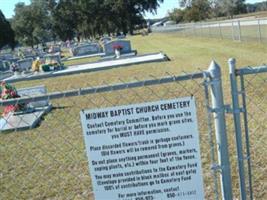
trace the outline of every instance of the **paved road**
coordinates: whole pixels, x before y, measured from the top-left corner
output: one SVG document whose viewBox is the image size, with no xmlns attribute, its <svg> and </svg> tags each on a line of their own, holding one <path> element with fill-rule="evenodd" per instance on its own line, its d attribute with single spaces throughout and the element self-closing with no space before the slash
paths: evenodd
<svg viewBox="0 0 267 200">
<path fill-rule="evenodd" d="M 246 19 L 238 19 L 221 21 L 197 23 L 180 24 L 174 25 L 165 26 L 157 27 L 152 27 L 152 31 L 157 32 L 167 32 L 183 30 L 189 28 L 200 28 L 219 27 L 225 27 L 238 26 L 238 23 L 240 23 L 240 26 L 258 26 L 259 24 L 262 25 L 267 25 L 267 18 L 262 18 L 260 19 L 254 19 L 250 20 Z"/>
</svg>

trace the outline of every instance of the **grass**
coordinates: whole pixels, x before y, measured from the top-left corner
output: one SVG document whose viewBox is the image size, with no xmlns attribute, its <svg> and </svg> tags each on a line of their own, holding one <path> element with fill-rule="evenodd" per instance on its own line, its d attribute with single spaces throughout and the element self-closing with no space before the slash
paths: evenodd
<svg viewBox="0 0 267 200">
<path fill-rule="evenodd" d="M 188 28 L 183 30 L 179 32 L 176 33 L 183 36 L 189 36 L 189 37 L 193 36 L 215 38 L 222 39 L 239 40 L 239 29 L 237 23 L 234 23 L 234 24 L 233 28 L 230 23 L 225 23 L 229 25 L 227 26 L 223 26 L 222 24 L 220 28 L 218 24 L 216 27 L 194 28 Z M 240 29 L 241 37 L 241 41 L 244 42 L 253 42 L 266 43 L 267 41 L 267 25 L 260 24 L 260 34 L 258 25 L 243 26 L 241 22 L 241 31 Z"/>
<path fill-rule="evenodd" d="M 202 80 L 197 80 L 149 87 L 145 87 L 129 90 L 90 95 L 79 97 L 65 98 L 52 101 L 54 109 L 44 117 L 41 123 L 37 128 L 26 131 L 0 134 L 0 199 L 92 199 L 92 188 L 88 172 L 87 163 L 80 124 L 79 111 L 82 109 L 97 108 L 170 98 L 194 94 L 197 100 L 202 157 L 203 174 L 205 181 L 205 191 L 207 199 L 213 199 L 212 183 L 210 165 L 210 150 L 208 142 L 207 127 L 202 86 Z M 235 42 L 210 38 L 183 37 L 178 34 L 152 34 L 146 37 L 138 36 L 130 37 L 133 49 L 137 49 L 139 54 L 163 51 L 171 58 L 170 62 L 142 64 L 134 66 L 117 68 L 109 70 L 48 79 L 20 82 L 15 84 L 17 88 L 26 87 L 43 84 L 47 87 L 49 92 L 117 83 L 149 79 L 156 77 L 179 75 L 185 72 L 189 73 L 207 69 L 213 58 L 221 65 L 222 69 L 226 102 L 230 103 L 227 59 L 231 57 L 236 58 L 238 66 L 256 66 L 267 62 L 267 46 L 258 44 Z M 255 180 L 258 187 L 264 189 L 266 181 L 266 172 L 265 167 L 267 159 L 263 157 L 255 163 L 263 170 L 256 172 Z M 234 138 L 231 124 L 228 129 L 231 152 L 231 161 L 235 164 Z M 238 194 L 236 164 L 233 165 L 233 185 L 235 189 L 235 197 Z M 257 93 L 252 89 L 249 94 L 254 96 L 258 95 L 262 99 L 266 93 Z M 266 193 L 257 191 L 258 199 L 265 199 Z M 250 113 L 258 112 L 256 108 L 252 107 Z M 252 145 L 256 142 L 258 136 L 254 135 Z M 261 142 L 256 144 L 265 152 Z M 256 125 L 259 115 L 252 123 Z M 261 104 L 266 110 L 266 102 Z M 66 64 L 78 64 L 77 61 Z M 253 158 L 257 159 L 257 155 L 253 154 Z M 79 62 L 87 62 L 86 59 Z M 261 134 L 261 138 L 265 137 Z"/>
</svg>

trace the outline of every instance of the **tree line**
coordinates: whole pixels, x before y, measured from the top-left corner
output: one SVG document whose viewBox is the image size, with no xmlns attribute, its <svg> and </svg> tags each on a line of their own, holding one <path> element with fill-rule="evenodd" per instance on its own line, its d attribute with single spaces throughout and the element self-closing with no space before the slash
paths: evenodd
<svg viewBox="0 0 267 200">
<path fill-rule="evenodd" d="M 145 24 L 144 13 L 149 12 L 155 13 L 160 4 L 164 0 L 31 0 L 30 5 L 25 5 L 25 3 L 17 3 L 14 10 L 15 14 L 13 18 L 10 21 L 11 26 L 14 31 L 16 41 L 23 45 L 33 46 L 48 41 L 59 39 L 64 41 L 73 39 L 75 37 L 94 38 L 106 34 L 114 34 L 122 32 L 125 34 L 128 33 L 132 33 L 136 27 Z M 0 48 L 4 45 L 3 43 L 0 43 Z"/>
<path fill-rule="evenodd" d="M 104 34 L 111 34 L 123 32 L 124 34 L 133 32 L 136 28 L 141 27 L 147 23 L 144 17 L 145 12 L 149 12 L 156 13 L 158 6 L 165 0 L 32 0 L 28 6 L 23 3 L 17 3 L 14 10 L 15 14 L 12 19 L 7 20 L 0 9 L 0 49 L 7 44 L 13 48 L 17 42 L 22 45 L 31 46 L 53 40 L 60 40 L 64 41 L 73 39 L 74 37 L 93 38 L 101 36 Z M 262 10 L 267 10 L 267 2 L 252 4 L 245 4 L 245 0 L 178 0 L 180 8 L 175 9 L 169 13 L 169 18 L 177 23 L 182 22 L 188 22 L 197 21 L 226 16 L 230 18 L 237 14 Z"/>
<path fill-rule="evenodd" d="M 252 4 L 246 4 L 244 0 L 179 0 L 180 9 L 175 9 L 169 12 L 169 18 L 177 23 L 184 22 L 193 22 L 205 20 L 211 18 L 226 17 L 231 18 L 235 15 L 241 14 L 243 13 L 254 12 L 258 11 L 267 10 L 267 2 L 258 3 Z"/>
</svg>

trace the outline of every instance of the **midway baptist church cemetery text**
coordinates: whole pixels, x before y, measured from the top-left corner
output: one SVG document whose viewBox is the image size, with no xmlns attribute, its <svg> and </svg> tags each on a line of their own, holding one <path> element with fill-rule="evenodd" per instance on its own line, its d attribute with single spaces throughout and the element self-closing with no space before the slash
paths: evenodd
<svg viewBox="0 0 267 200">
<path fill-rule="evenodd" d="M 135 200 L 178 199 L 204 199 L 203 183 L 201 167 L 199 140 L 196 112 L 195 100 L 192 96 L 183 98 L 138 104 L 92 110 L 84 110 L 80 112 L 85 144 L 93 187 L 96 200 L 110 199 L 119 200 Z"/>
</svg>

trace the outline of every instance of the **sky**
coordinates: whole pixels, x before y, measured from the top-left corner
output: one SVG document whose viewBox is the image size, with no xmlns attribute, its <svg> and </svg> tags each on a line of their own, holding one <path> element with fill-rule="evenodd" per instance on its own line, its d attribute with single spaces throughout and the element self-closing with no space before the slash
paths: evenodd
<svg viewBox="0 0 267 200">
<path fill-rule="evenodd" d="M 148 13 L 146 14 L 145 18 L 160 18 L 165 17 L 168 13 L 168 11 L 170 11 L 174 8 L 178 8 L 179 2 L 178 4 L 178 0 L 164 0 L 164 4 L 160 4 L 160 6 L 157 11 L 157 14 L 155 15 Z M 14 12 L 15 4 L 19 2 L 24 2 L 26 5 L 30 3 L 30 0 L 0 0 L 0 9 L 4 14 L 6 18 L 11 18 L 14 14 Z M 248 0 L 246 2 L 248 3 L 252 3 L 265 1 L 267 0 Z"/>
</svg>

